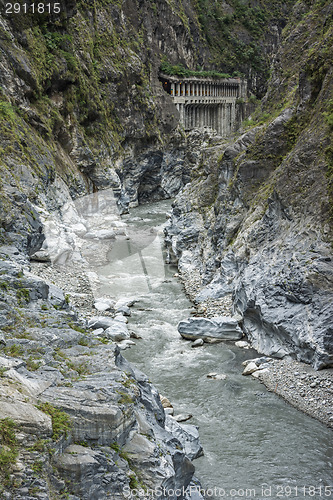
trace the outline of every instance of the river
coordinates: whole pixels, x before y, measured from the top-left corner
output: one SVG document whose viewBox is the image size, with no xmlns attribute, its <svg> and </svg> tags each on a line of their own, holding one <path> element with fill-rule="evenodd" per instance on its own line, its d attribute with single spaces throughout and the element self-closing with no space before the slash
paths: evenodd
<svg viewBox="0 0 333 500">
<path fill-rule="evenodd" d="M 182 284 L 173 275 L 178 271 L 174 266 L 163 262 L 163 225 L 166 220 L 166 212 L 170 210 L 170 201 L 163 201 L 149 205 L 143 205 L 131 210 L 130 214 L 122 216 L 122 221 L 127 223 L 129 238 L 118 237 L 108 254 L 108 264 L 94 270 L 100 274 L 104 285 L 100 287 L 99 293 L 112 295 L 117 298 L 126 297 L 136 298 L 129 324 L 130 329 L 143 338 L 136 340 L 136 345 L 125 351 L 124 356 L 146 374 L 162 394 L 168 397 L 173 404 L 176 413 L 188 413 L 193 416 L 189 422 L 199 427 L 204 456 L 195 460 L 196 474 L 206 491 L 206 498 L 220 498 L 224 497 L 272 499 L 283 498 L 333 498 L 332 477 L 333 448 L 332 443 L 332 431 L 322 424 L 290 406 L 251 377 L 243 377 L 241 363 L 245 360 L 256 356 L 256 352 L 239 349 L 232 342 L 209 345 L 193 349 L 190 342 L 183 340 L 177 332 L 177 322 L 190 316 L 193 307 L 183 292 Z M 225 374 L 226 380 L 214 380 L 206 377 L 209 372 Z"/>
</svg>

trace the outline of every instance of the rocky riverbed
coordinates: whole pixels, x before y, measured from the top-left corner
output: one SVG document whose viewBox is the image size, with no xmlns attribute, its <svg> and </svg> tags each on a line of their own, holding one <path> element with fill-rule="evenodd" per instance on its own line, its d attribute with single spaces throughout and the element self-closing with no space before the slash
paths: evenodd
<svg viewBox="0 0 333 500">
<path fill-rule="evenodd" d="M 266 386 L 268 390 L 276 394 L 298 409 L 315 418 L 333 428 L 333 369 L 329 368 L 317 371 L 310 365 L 291 359 L 277 359 L 267 358 L 270 362 L 258 364 L 258 369 L 250 373 Z M 195 315 L 210 318 L 223 315 L 232 316 L 232 296 L 229 294 L 218 299 L 208 299 L 196 304 L 196 310 Z M 177 275 L 182 282 L 186 293 L 191 300 L 195 301 L 202 288 L 202 280 L 198 272 L 185 270 Z M 242 348 L 249 348 L 251 344 L 244 340 Z M 264 362 L 266 358 L 259 358 Z"/>
<path fill-rule="evenodd" d="M 180 490 L 182 498 L 191 498 L 190 493 L 184 492 L 193 479 L 194 467 L 190 460 L 202 453 L 195 426 L 179 424 L 164 412 L 158 392 L 145 375 L 128 363 L 121 355 L 122 342 L 111 341 L 109 322 L 126 330 L 126 326 L 121 320 L 115 321 L 113 317 L 117 311 L 113 310 L 100 317 L 97 331 L 89 327 L 98 311 L 93 309 L 94 302 L 90 282 L 84 268 L 77 265 L 75 269 L 43 263 L 31 263 L 26 255 L 13 246 L 1 246 L 0 251 L 0 328 L 0 417 L 1 497 L 10 500 L 23 500 L 59 498 L 80 499 L 127 498 L 134 491 L 158 490 L 163 498 L 176 498 Z M 117 308 L 127 312 L 131 301 Z M 74 300 L 80 307 L 72 308 Z"/>
</svg>

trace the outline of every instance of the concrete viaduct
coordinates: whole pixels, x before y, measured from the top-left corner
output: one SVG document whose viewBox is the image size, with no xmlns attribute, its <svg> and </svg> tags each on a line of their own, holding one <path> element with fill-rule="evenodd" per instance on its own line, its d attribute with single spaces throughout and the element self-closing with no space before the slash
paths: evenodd
<svg viewBox="0 0 333 500">
<path fill-rule="evenodd" d="M 241 99 L 245 100 L 247 96 L 247 81 L 239 78 L 222 79 L 200 78 L 195 77 L 183 78 L 172 76 L 162 74 L 160 77 L 164 90 L 171 96 L 180 116 L 180 123 L 184 126 L 185 130 L 206 126 L 216 130 L 219 135 L 226 136 L 235 130 L 236 120 L 236 108 L 237 100 Z"/>
</svg>

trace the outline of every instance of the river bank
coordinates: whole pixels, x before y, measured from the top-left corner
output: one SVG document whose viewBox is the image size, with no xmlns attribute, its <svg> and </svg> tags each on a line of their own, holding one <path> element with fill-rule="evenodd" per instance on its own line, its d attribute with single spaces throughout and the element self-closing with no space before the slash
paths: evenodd
<svg viewBox="0 0 333 500">
<path fill-rule="evenodd" d="M 330 368 L 317 371 L 310 365 L 289 358 L 287 359 L 274 359 L 265 364 L 265 369 L 263 369 L 253 372 L 253 376 L 266 386 L 268 390 L 275 393 L 297 409 L 320 421 L 333 429 L 333 369 Z M 221 315 L 232 316 L 232 302 L 231 293 L 222 298 L 218 299 L 208 299 L 196 306 L 197 316 L 211 317 Z M 201 280 L 199 273 L 182 271 L 178 275 L 190 300 L 195 304 L 195 298 L 201 290 Z"/>
<path fill-rule="evenodd" d="M 175 415 L 193 415 L 189 422 L 199 427 L 200 439 L 205 455 L 195 460 L 196 473 L 205 488 L 228 488 L 253 487 L 258 491 L 264 481 L 274 484 L 312 484 L 319 475 L 327 482 L 327 473 L 331 452 L 328 446 L 330 431 L 270 393 L 252 377 L 242 377 L 243 362 L 256 356 L 256 351 L 237 348 L 234 343 L 206 344 L 196 349 L 191 348 L 192 343 L 182 339 L 177 330 L 178 322 L 194 314 L 204 315 L 231 314 L 231 296 L 216 300 L 210 299 L 196 307 L 189 301 L 192 287 L 192 297 L 201 285 L 199 276 L 193 273 L 184 277 L 188 294 L 184 295 L 184 285 L 175 266 L 163 263 L 163 227 L 169 203 L 162 202 L 135 208 L 121 219 L 126 226 L 124 234 L 112 241 L 111 250 L 106 252 L 101 241 L 90 267 L 75 265 L 70 269 L 44 263 L 31 263 L 33 271 L 48 281 L 55 280 L 68 294 L 70 302 L 87 318 L 98 315 L 115 316 L 114 308 L 101 312 L 94 306 L 102 296 L 115 302 L 122 297 L 132 297 L 136 301 L 130 309 L 131 316 L 124 316 L 131 336 L 131 348 L 121 352 L 134 366 L 146 374 L 161 394 L 169 398 L 174 407 Z M 303 458 L 301 466 L 296 455 L 289 452 L 290 447 L 299 450 Z M 108 221 L 101 215 L 95 214 L 103 230 Z M 206 376 L 215 371 L 221 377 L 211 378 Z M 129 344 L 125 339 L 118 344 L 124 347 Z M 271 454 L 272 446 L 276 449 L 273 458 Z M 302 438 L 305 430 L 308 439 Z M 288 468 L 287 477 L 285 473 L 286 463 Z M 313 445 L 317 449 L 313 455 Z M 315 460 L 315 470 L 312 465 Z"/>
</svg>

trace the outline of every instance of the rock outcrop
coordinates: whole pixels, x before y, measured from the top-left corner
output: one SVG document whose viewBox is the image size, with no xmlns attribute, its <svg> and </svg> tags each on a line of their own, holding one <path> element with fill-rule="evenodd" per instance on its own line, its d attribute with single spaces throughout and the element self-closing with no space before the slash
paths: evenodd
<svg viewBox="0 0 333 500">
<path fill-rule="evenodd" d="M 239 327 L 237 319 L 226 316 L 216 316 L 218 317 L 204 318 L 196 317 L 181 321 L 178 325 L 178 330 L 181 336 L 186 339 L 193 340 L 202 339 L 206 342 L 210 342 L 211 343 L 224 340 L 238 340 L 244 335 L 240 327 Z"/>
<path fill-rule="evenodd" d="M 11 257 L 7 253 L 8 247 L 0 247 L 0 270 L 1 274 L 0 295 L 1 352 L 0 361 L 0 438 L 8 447 L 0 446 L 1 464 L 1 494 L 4 498 L 27 499 L 39 497 L 47 499 L 66 495 L 70 498 L 126 498 L 131 490 L 185 491 L 192 479 L 194 467 L 190 460 L 202 454 L 197 428 L 179 424 L 169 416 L 167 421 L 158 392 L 145 375 L 134 368 L 122 357 L 118 345 L 108 339 L 115 337 L 115 327 L 127 327 L 111 317 L 94 317 L 87 321 L 74 312 L 67 300 L 62 301 L 57 288 L 58 303 L 54 302 L 55 286 L 48 284 L 30 272 L 28 258 L 16 250 Z M 5 440 L 8 432 L 14 425 L 15 433 L 10 442 Z M 101 333 L 96 336 L 89 326 L 100 327 Z M 161 497 L 176 500 L 176 496 L 166 492 Z"/>
<path fill-rule="evenodd" d="M 263 354 L 281 357 L 288 355 L 311 364 L 317 369 L 333 366 L 333 334 L 332 311 L 333 288 L 331 203 L 332 199 L 331 159 L 332 129 L 332 66 L 324 56 L 321 47 L 332 48 L 332 34 L 327 27 L 333 6 L 325 3 L 312 10 L 301 4 L 295 5 L 293 20 L 287 27 L 273 67 L 270 87 L 264 99 L 258 125 L 254 114 L 252 122 L 255 126 L 235 140 L 217 146 L 215 138 L 208 144 L 203 142 L 203 152 L 194 162 L 193 179 L 176 198 L 167 233 L 169 250 L 178 260 L 179 268 L 188 277 L 200 275 L 201 289 L 195 298 L 198 303 L 232 294 L 234 311 L 242 315 L 242 327 L 254 347 Z M 291 39 L 294 49 L 302 46 L 302 55 L 295 61 L 290 54 Z"/>
</svg>

